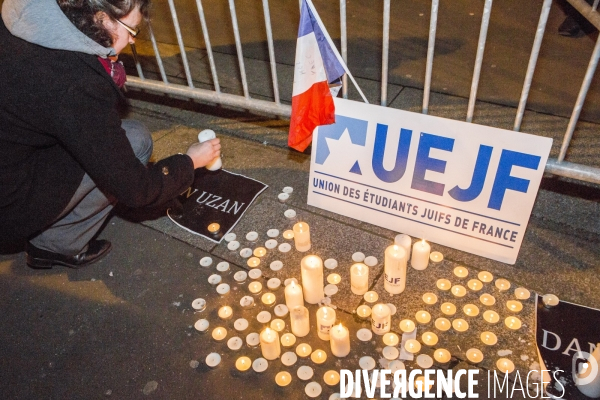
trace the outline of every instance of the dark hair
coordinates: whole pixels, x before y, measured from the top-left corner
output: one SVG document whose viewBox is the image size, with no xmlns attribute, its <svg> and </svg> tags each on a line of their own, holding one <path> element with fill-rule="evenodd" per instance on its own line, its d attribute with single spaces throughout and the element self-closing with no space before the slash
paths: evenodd
<svg viewBox="0 0 600 400">
<path fill-rule="evenodd" d="M 116 20 L 122 18 L 138 7 L 144 18 L 148 20 L 149 12 L 150 0 L 56 0 L 58 5 L 70 21 L 82 32 L 96 42 L 105 47 L 111 47 L 113 41 L 109 31 L 104 26 L 101 20 L 95 18 L 97 12 L 103 12 L 111 18 Z"/>
</svg>

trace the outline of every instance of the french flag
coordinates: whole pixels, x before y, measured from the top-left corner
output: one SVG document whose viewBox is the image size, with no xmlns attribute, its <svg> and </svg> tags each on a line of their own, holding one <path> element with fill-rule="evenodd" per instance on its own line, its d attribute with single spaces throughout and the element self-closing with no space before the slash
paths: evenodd
<svg viewBox="0 0 600 400">
<path fill-rule="evenodd" d="M 318 126 L 335 123 L 335 109 L 332 92 L 336 95 L 340 87 L 330 89 L 330 84 L 338 83 L 345 72 L 344 66 L 340 63 L 325 34 L 319 23 L 318 17 L 313 14 L 314 8 L 308 7 L 307 0 L 302 0 L 301 15 L 296 50 L 292 102 L 292 107 L 288 145 L 299 151 L 303 151 L 311 144 L 313 130 Z"/>
</svg>

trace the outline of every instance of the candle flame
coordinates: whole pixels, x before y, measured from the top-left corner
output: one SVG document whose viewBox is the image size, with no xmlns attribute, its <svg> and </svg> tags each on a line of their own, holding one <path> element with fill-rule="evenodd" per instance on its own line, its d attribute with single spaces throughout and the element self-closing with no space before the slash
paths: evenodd
<svg viewBox="0 0 600 400">
<path fill-rule="evenodd" d="M 425 239 L 423 238 L 421 242 L 421 245 L 424 246 L 425 244 Z"/>
</svg>

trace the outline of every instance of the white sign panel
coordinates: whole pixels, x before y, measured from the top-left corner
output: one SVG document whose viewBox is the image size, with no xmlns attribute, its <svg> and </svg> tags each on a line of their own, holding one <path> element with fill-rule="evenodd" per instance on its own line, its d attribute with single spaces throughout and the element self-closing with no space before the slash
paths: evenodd
<svg viewBox="0 0 600 400">
<path fill-rule="evenodd" d="M 552 139 L 479 125 L 350 101 L 336 98 L 336 124 L 318 127 L 313 135 L 308 204 L 363 221 L 461 250 L 511 264 L 515 263 L 552 144 Z"/>
</svg>

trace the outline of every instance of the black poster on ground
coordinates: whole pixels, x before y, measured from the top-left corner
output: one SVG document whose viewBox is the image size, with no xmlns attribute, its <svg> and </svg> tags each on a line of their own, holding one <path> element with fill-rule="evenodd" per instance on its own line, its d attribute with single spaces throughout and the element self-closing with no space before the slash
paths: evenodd
<svg viewBox="0 0 600 400">
<path fill-rule="evenodd" d="M 183 209 L 183 215 L 169 210 L 168 215 L 171 220 L 181 227 L 191 232 L 202 236 L 214 242 L 220 242 L 224 236 L 235 226 L 247 209 L 260 193 L 268 187 L 266 184 L 250 178 L 221 169 L 214 171 L 210 171 L 203 168 L 195 170 L 195 178 L 191 187 L 179 196 Z M 208 229 L 211 224 L 219 224 L 220 228 L 217 232 L 213 233 Z"/>
<path fill-rule="evenodd" d="M 537 327 L 536 336 L 538 348 L 546 370 L 549 370 L 550 382 L 547 387 L 548 394 L 558 398 L 573 400 L 584 400 L 591 399 L 579 391 L 575 384 L 574 369 L 578 370 L 600 342 L 600 310 L 562 301 L 556 306 L 549 308 L 545 307 L 541 296 L 538 296 L 537 307 Z"/>
</svg>

